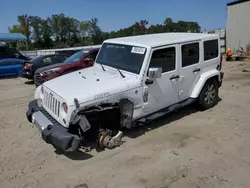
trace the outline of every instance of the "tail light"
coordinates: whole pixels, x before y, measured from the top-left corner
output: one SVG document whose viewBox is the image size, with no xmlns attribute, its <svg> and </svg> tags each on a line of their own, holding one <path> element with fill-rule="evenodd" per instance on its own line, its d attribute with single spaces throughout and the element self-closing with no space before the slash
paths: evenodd
<svg viewBox="0 0 250 188">
<path fill-rule="evenodd" d="M 30 69 L 32 66 L 32 64 L 27 63 L 24 65 L 24 69 Z"/>
</svg>

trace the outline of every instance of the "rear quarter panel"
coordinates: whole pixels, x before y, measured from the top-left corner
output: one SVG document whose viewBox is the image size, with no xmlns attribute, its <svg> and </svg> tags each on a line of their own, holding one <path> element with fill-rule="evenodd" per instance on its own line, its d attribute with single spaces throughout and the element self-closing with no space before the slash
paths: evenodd
<svg viewBox="0 0 250 188">
<path fill-rule="evenodd" d="M 202 89 L 207 80 L 212 77 L 217 76 L 218 76 L 220 80 L 220 71 L 216 69 L 219 65 L 220 67 L 221 58 L 220 45 L 220 41 L 219 36 L 214 36 L 216 37 L 209 37 L 211 38 L 201 40 L 201 47 L 202 51 L 201 56 L 202 60 L 201 67 L 200 78 L 193 91 L 192 92 L 190 97 L 192 98 L 196 98 L 199 96 L 200 92 Z M 205 41 L 216 40 L 214 39 L 218 40 L 218 57 L 211 59 L 205 61 L 205 54 L 204 43 Z"/>
</svg>

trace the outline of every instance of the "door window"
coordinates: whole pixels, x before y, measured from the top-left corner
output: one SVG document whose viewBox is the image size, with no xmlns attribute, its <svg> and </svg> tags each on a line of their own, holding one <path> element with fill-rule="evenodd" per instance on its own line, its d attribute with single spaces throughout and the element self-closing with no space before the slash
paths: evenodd
<svg viewBox="0 0 250 188">
<path fill-rule="evenodd" d="M 43 60 L 44 63 L 52 63 L 52 61 L 51 57 L 45 57 Z"/>
<path fill-rule="evenodd" d="M 175 47 L 169 47 L 167 48 L 155 50 L 153 52 L 150 63 L 150 67 L 160 67 L 162 68 L 162 72 L 168 72 L 174 70 L 175 70 L 176 62 L 176 51 Z"/>
<path fill-rule="evenodd" d="M 60 62 L 61 63 L 65 61 L 66 59 L 66 57 L 64 56 L 53 56 L 53 62 Z"/>
<path fill-rule="evenodd" d="M 197 42 L 195 43 L 194 43 L 182 45 L 181 49 L 182 51 L 182 67 L 186 67 L 191 65 L 199 63 L 199 43 Z"/>
<path fill-rule="evenodd" d="M 219 54 L 218 44 L 218 40 L 217 39 L 215 40 L 204 41 L 203 45 L 204 47 L 204 60 L 206 61 L 212 59 L 217 58 Z"/>
</svg>

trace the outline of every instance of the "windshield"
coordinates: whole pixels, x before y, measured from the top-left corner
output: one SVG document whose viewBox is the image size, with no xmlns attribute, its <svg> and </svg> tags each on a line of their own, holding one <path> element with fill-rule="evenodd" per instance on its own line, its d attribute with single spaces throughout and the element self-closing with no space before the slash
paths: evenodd
<svg viewBox="0 0 250 188">
<path fill-rule="evenodd" d="M 70 63 L 74 62 L 79 61 L 84 54 L 88 53 L 88 51 L 84 51 L 82 50 L 80 51 L 75 53 L 64 61 L 64 63 Z"/>
<path fill-rule="evenodd" d="M 101 49 L 97 58 L 96 63 L 102 64 L 105 65 L 123 70 L 137 74 L 139 74 L 146 52 L 146 48 L 142 47 L 119 44 L 116 44 L 104 43 Z"/>
</svg>

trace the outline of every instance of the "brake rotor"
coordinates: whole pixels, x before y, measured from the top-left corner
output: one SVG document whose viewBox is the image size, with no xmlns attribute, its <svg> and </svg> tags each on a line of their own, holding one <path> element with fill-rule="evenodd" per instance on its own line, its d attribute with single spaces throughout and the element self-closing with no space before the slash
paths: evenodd
<svg viewBox="0 0 250 188">
<path fill-rule="evenodd" d="M 108 142 L 111 138 L 110 134 L 108 133 L 110 132 L 102 132 L 102 134 L 98 140 L 98 145 L 100 149 L 103 149 L 108 146 Z"/>
</svg>

